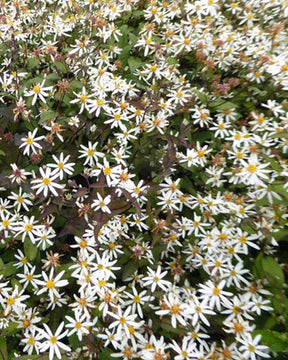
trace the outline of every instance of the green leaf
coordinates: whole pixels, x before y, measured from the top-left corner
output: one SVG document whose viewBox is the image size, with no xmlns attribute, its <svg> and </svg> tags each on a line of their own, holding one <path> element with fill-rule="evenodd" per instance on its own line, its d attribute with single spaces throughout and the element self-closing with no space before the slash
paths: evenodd
<svg viewBox="0 0 288 360">
<path fill-rule="evenodd" d="M 281 133 L 277 133 L 270 136 L 272 138 L 283 138 L 288 139 L 288 132 L 279 132 Z"/>
<path fill-rule="evenodd" d="M 6 341 L 4 337 L 2 336 L 0 336 L 0 356 L 1 360 L 8 360 L 8 355 Z"/>
<path fill-rule="evenodd" d="M 141 10 L 134 10 L 132 13 L 133 18 L 138 18 L 143 16 L 144 14 L 145 13 Z"/>
<path fill-rule="evenodd" d="M 277 261 L 272 257 L 268 256 L 269 257 L 264 257 L 262 260 L 262 264 L 263 270 L 267 278 L 271 284 L 271 285 L 275 285 L 282 286 L 284 285 L 285 278 L 284 273 Z"/>
<path fill-rule="evenodd" d="M 221 100 L 212 101 L 214 102 L 209 103 L 209 108 L 213 108 L 213 110 L 223 110 L 235 108 L 234 109 L 238 106 L 237 105 L 233 103 L 228 101 L 224 101 L 220 99 Z"/>
<path fill-rule="evenodd" d="M 41 117 L 40 115 L 41 121 L 52 120 L 56 118 L 57 117 L 57 113 L 55 111 L 51 110 L 47 110 L 47 111 L 41 113 Z"/>
<path fill-rule="evenodd" d="M 10 276 L 16 273 L 17 272 L 17 268 L 14 265 L 18 262 L 14 261 L 11 261 L 13 262 L 9 262 L 5 264 L 4 265 L 0 270 L 0 274 L 2 274 L 6 277 Z"/>
<path fill-rule="evenodd" d="M 275 172 L 280 172 L 282 171 L 282 167 L 280 165 L 275 159 L 275 158 L 265 155 L 263 155 L 263 158 L 270 163 L 271 166 L 273 170 L 277 171 Z"/>
<path fill-rule="evenodd" d="M 138 40 L 138 38 L 135 34 L 131 33 L 129 33 L 130 44 L 133 46 L 135 45 Z"/>
<path fill-rule="evenodd" d="M 65 74 L 67 73 L 67 69 L 65 64 L 59 61 L 55 61 L 55 63 L 54 63 L 57 70 Z"/>
<path fill-rule="evenodd" d="M 32 242 L 29 237 L 26 237 L 25 241 L 24 242 L 24 248 L 25 256 L 29 259 L 27 260 L 32 261 L 37 257 L 38 249 L 36 245 L 32 243 Z"/>
<path fill-rule="evenodd" d="M 199 91 L 196 91 L 196 94 L 199 99 L 201 102 L 201 103 L 206 104 L 207 104 L 208 100 L 208 96 L 204 93 Z"/>
<path fill-rule="evenodd" d="M 14 115 L 11 109 L 7 107 L 0 107 L 0 118 L 4 117 L 5 118 L 10 121 L 13 121 L 14 119 Z"/>
<path fill-rule="evenodd" d="M 263 257 L 263 253 L 259 253 L 254 262 L 253 267 L 253 273 L 255 277 L 259 279 L 263 279 L 265 275 L 262 263 Z"/>
<path fill-rule="evenodd" d="M 131 45 L 126 45 L 126 46 L 122 48 L 122 51 L 120 55 L 119 56 L 120 61 L 123 63 L 123 66 L 126 66 L 127 64 L 130 53 L 130 51 L 132 47 Z"/>
<path fill-rule="evenodd" d="M 140 58 L 136 57 L 129 57 L 128 62 L 129 67 L 131 72 L 133 73 L 135 70 L 142 66 L 142 62 Z"/>
<path fill-rule="evenodd" d="M 39 61 L 35 58 L 30 58 L 28 61 L 28 70 L 31 72 L 39 66 Z"/>
<path fill-rule="evenodd" d="M 71 80 L 73 81 L 69 82 L 69 85 L 71 89 L 82 89 L 82 88 L 84 85 L 81 81 L 77 80 Z"/>
<path fill-rule="evenodd" d="M 108 348 L 104 348 L 106 349 L 103 349 L 99 355 L 99 360 L 110 360 L 112 359 L 111 355 L 114 351 Z"/>
<path fill-rule="evenodd" d="M 3 335 L 8 336 L 15 334 L 16 334 L 16 333 L 21 331 L 22 330 L 18 328 L 18 324 L 16 323 L 14 323 L 10 321 L 9 324 L 9 326 L 4 329 L 2 329 L 2 331 Z"/>
<path fill-rule="evenodd" d="M 47 83 L 53 83 L 59 80 L 60 79 L 58 74 L 56 73 L 52 73 L 48 75 L 47 75 L 45 79 L 46 79 Z"/>
<path fill-rule="evenodd" d="M 282 229 L 274 233 L 272 233 L 272 236 L 278 241 L 288 241 L 288 230 L 286 229 Z"/>
<path fill-rule="evenodd" d="M 124 267 L 124 269 L 122 275 L 122 279 L 124 280 L 133 275 L 138 268 L 138 264 L 133 260 L 130 260 Z"/>
<path fill-rule="evenodd" d="M 161 327 L 164 331 L 165 330 L 170 333 L 181 334 L 183 334 L 185 331 L 185 329 L 181 329 L 177 327 L 175 328 L 172 327 L 172 325 L 165 323 L 161 323 Z"/>
<path fill-rule="evenodd" d="M 288 350 L 288 333 L 281 333 L 276 331 L 266 330 L 258 330 L 253 332 L 253 336 L 254 335 L 260 334 L 262 336 L 261 341 L 261 343 L 268 346 L 271 351 L 276 352 L 287 352 Z"/>
</svg>

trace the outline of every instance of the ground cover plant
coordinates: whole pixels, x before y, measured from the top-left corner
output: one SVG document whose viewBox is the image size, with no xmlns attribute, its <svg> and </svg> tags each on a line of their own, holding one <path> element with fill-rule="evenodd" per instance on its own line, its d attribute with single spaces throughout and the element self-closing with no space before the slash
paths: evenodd
<svg viewBox="0 0 288 360">
<path fill-rule="evenodd" d="M 224 1 L 218 0 L 174 1 L 86 0 L 0 1 L 0 167 L 0 360 L 90 359 L 201 360 L 287 359 L 288 346 L 287 241 L 288 63 L 287 38 L 288 2 L 283 0 Z"/>
</svg>

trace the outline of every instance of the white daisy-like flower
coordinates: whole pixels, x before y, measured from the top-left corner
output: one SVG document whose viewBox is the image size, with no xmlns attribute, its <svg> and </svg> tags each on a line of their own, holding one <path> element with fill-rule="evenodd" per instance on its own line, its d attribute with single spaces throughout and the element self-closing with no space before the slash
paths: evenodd
<svg viewBox="0 0 288 360">
<path fill-rule="evenodd" d="M 58 196 L 56 189 L 62 189 L 66 186 L 65 185 L 56 183 L 54 180 L 59 177 L 58 176 L 58 172 L 56 173 L 51 173 L 51 169 L 52 168 L 48 167 L 46 169 L 40 168 L 41 179 L 37 179 L 30 181 L 34 184 L 36 184 L 31 188 L 33 189 L 37 189 L 36 194 L 37 195 L 43 192 L 44 196 L 47 197 L 49 190 L 54 196 Z"/>
</svg>

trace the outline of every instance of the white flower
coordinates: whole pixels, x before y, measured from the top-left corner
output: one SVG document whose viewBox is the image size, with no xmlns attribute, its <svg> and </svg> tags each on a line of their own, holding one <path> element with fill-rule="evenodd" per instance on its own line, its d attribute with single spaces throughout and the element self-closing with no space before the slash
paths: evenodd
<svg viewBox="0 0 288 360">
<path fill-rule="evenodd" d="M 216 307 L 220 312 L 221 308 L 221 304 L 225 304 L 229 305 L 230 301 L 226 298 L 232 296 L 232 293 L 225 291 L 223 291 L 223 287 L 225 286 L 225 280 L 222 280 L 219 284 L 215 284 L 210 280 L 209 280 L 204 284 L 200 284 L 200 287 L 199 292 L 202 293 L 202 298 L 204 298 L 204 300 L 207 296 L 209 299 L 209 306 L 213 309 L 216 305 Z"/>
<path fill-rule="evenodd" d="M 77 98 L 69 102 L 72 103 L 81 103 L 81 107 L 79 113 L 80 115 L 83 111 L 85 107 L 87 110 L 87 101 L 90 95 L 87 95 L 85 87 L 82 88 L 82 93 L 80 94 L 74 93 L 77 97 Z M 75 125 L 75 123 L 72 124 Z M 76 123 L 78 124 L 77 121 Z"/>
<path fill-rule="evenodd" d="M 189 337 L 184 337 L 182 341 L 182 343 L 181 348 L 174 339 L 173 341 L 172 339 L 173 344 L 170 345 L 170 349 L 171 347 L 178 355 L 174 357 L 174 360 L 182 360 L 194 358 L 198 357 L 197 354 L 197 352 L 195 352 L 196 344 L 190 341 Z"/>
<path fill-rule="evenodd" d="M 167 274 L 167 270 L 162 273 L 161 272 L 161 266 L 159 265 L 156 271 L 155 271 L 148 267 L 148 276 L 147 276 L 142 279 L 144 283 L 143 282 L 143 286 L 147 286 L 151 285 L 151 292 L 154 292 L 157 286 L 161 288 L 162 290 L 167 291 L 171 284 L 169 281 L 161 279 Z"/>
<path fill-rule="evenodd" d="M 35 281 L 37 285 L 44 286 L 37 292 L 37 296 L 47 291 L 51 299 L 52 300 L 53 300 L 55 295 L 58 298 L 60 298 L 60 295 L 57 289 L 59 287 L 63 287 L 67 285 L 68 285 L 68 280 L 61 280 L 61 277 L 64 275 L 65 271 L 60 272 L 54 279 L 54 268 L 51 268 L 50 273 L 48 278 L 47 274 L 43 271 L 42 270 L 42 275 L 45 281 L 36 279 Z"/>
<path fill-rule="evenodd" d="M 165 295 L 163 300 L 168 309 L 161 310 L 157 311 L 156 312 L 157 315 L 166 315 L 170 314 L 171 316 L 171 323 L 174 329 L 175 328 L 177 327 L 177 320 L 182 326 L 187 326 L 187 322 L 186 322 L 185 318 L 191 318 L 191 311 L 189 311 L 188 306 L 188 305 L 180 301 L 180 299 L 172 293 L 167 294 L 169 295 Z"/>
<path fill-rule="evenodd" d="M 115 321 L 109 325 L 109 329 L 116 327 L 117 327 L 117 332 L 118 334 L 122 332 L 122 330 L 124 331 L 128 338 L 132 338 L 129 330 L 129 326 L 132 326 L 137 327 L 138 323 L 134 321 L 137 316 L 137 314 L 131 314 L 130 316 L 131 310 L 131 306 L 128 306 L 124 313 L 122 313 L 122 309 L 118 305 L 118 314 L 112 313 L 113 312 L 108 312 L 109 316 L 110 315 L 117 320 Z"/>
<path fill-rule="evenodd" d="M 72 334 L 77 333 L 77 334 L 79 341 L 82 341 L 82 336 L 85 334 L 89 334 L 89 330 L 88 329 L 89 327 L 94 325 L 94 323 L 85 321 L 86 317 L 87 316 L 83 313 L 81 317 L 77 311 L 73 314 L 75 315 L 75 319 L 69 316 L 65 316 L 66 318 L 70 323 L 66 325 L 67 328 L 71 328 L 70 332 L 66 335 L 71 336 Z"/>
<path fill-rule="evenodd" d="M 65 154 L 61 153 L 59 159 L 54 155 L 52 155 L 52 157 L 56 164 L 52 163 L 51 164 L 47 164 L 48 167 L 55 168 L 55 169 L 52 173 L 52 174 L 56 174 L 58 175 L 60 180 L 62 180 L 64 176 L 64 172 L 65 173 L 69 175 L 72 175 L 74 170 L 73 167 L 76 164 L 74 163 L 68 163 L 68 161 L 70 157 L 70 155 L 67 155 L 64 159 L 64 155 Z"/>
<path fill-rule="evenodd" d="M 240 176 L 242 180 L 245 184 L 250 185 L 262 185 L 263 183 L 261 179 L 269 180 L 267 179 L 269 179 L 267 175 L 266 174 L 271 172 L 271 170 L 265 170 L 265 168 L 270 165 L 268 164 L 261 164 L 256 154 L 252 153 L 250 157 L 247 161 L 243 160 L 241 160 L 242 167 L 240 172 L 235 175 Z"/>
<path fill-rule="evenodd" d="M 61 322 L 56 331 L 54 335 L 46 324 L 43 324 L 44 327 L 46 331 L 45 331 L 41 329 L 41 333 L 43 337 L 47 340 L 42 343 L 40 347 L 40 352 L 44 352 L 49 349 L 49 360 L 54 360 L 54 353 L 58 357 L 56 358 L 61 359 L 62 355 L 61 357 L 60 349 L 70 352 L 71 350 L 68 346 L 59 341 L 61 339 L 67 335 L 68 331 L 69 330 L 67 330 L 63 332 L 64 322 Z"/>
<path fill-rule="evenodd" d="M 268 358 L 270 357 L 268 353 L 267 353 L 269 349 L 267 346 L 262 345 L 258 345 L 258 344 L 261 339 L 261 335 L 257 334 L 254 340 L 250 334 L 247 334 L 246 338 L 242 339 L 243 338 L 238 338 L 238 341 L 243 344 L 239 349 L 242 353 L 243 352 L 242 356 L 244 359 L 248 359 L 255 360 L 257 355 L 261 357 Z"/>
<path fill-rule="evenodd" d="M 28 136 L 25 138 L 21 138 L 21 140 L 23 143 L 18 147 L 21 148 L 25 146 L 25 148 L 23 152 L 24 156 L 26 153 L 29 157 L 30 153 L 30 148 L 32 151 L 32 153 L 37 154 L 37 152 L 36 148 L 38 149 L 42 149 L 42 146 L 36 142 L 44 138 L 44 136 L 35 137 L 38 130 L 38 128 L 35 128 L 32 133 L 31 131 L 28 132 Z"/>
<path fill-rule="evenodd" d="M 44 79 L 41 84 L 39 83 L 35 84 L 31 90 L 30 91 L 26 90 L 24 91 L 24 95 L 30 97 L 28 96 L 33 96 L 32 103 L 33 106 L 36 102 L 38 97 L 45 103 L 46 103 L 45 97 L 48 97 L 49 95 L 50 94 L 46 92 L 48 91 L 50 92 L 53 88 L 53 86 L 44 87 L 45 79 Z"/>
<path fill-rule="evenodd" d="M 104 154 L 100 152 L 97 152 L 96 149 L 98 143 L 96 141 L 92 146 L 92 144 L 89 140 L 88 147 L 81 145 L 80 146 L 83 150 L 78 151 L 82 154 L 79 157 L 79 158 L 86 157 L 86 159 L 84 163 L 84 165 L 88 164 L 91 166 L 96 165 L 94 164 L 98 162 L 98 157 L 104 157 Z"/>
<path fill-rule="evenodd" d="M 48 194 L 48 189 L 53 195 L 58 196 L 56 189 L 62 189 L 66 186 L 65 185 L 59 184 L 53 181 L 58 177 L 58 173 L 51 173 L 51 168 L 47 167 L 45 171 L 43 168 L 39 168 L 42 178 L 40 179 L 35 179 L 30 182 L 37 185 L 32 186 L 32 189 L 37 189 L 36 195 L 37 195 L 42 192 L 46 198 Z"/>
<path fill-rule="evenodd" d="M 94 199 L 93 204 L 92 202 L 91 208 L 93 208 L 95 212 L 96 211 L 100 209 L 102 212 L 111 213 L 111 211 L 107 205 L 111 202 L 111 197 L 112 196 L 108 195 L 104 198 L 98 193 L 97 194 L 98 199 Z"/>
<path fill-rule="evenodd" d="M 21 342 L 25 344 L 23 351 L 28 353 L 28 355 L 31 355 L 33 351 L 34 349 L 38 355 L 39 353 L 39 348 L 41 347 L 41 343 L 39 340 L 43 339 L 41 333 L 37 333 L 35 336 L 36 327 L 32 327 L 32 328 L 25 332 L 24 335 L 24 339 L 21 340 Z"/>
</svg>

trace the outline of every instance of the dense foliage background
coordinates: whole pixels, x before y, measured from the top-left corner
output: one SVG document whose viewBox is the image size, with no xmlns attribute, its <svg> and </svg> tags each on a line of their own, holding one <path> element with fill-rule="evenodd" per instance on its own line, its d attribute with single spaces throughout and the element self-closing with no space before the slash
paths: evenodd
<svg viewBox="0 0 288 360">
<path fill-rule="evenodd" d="M 287 240 L 288 64 L 287 39 L 288 2 L 281 0 L 225 1 L 215 0 L 179 1 L 91 0 L 15 1 L 0 2 L 0 139 L 0 277 L 0 359 L 114 359 L 174 360 L 288 358 Z"/>
</svg>

